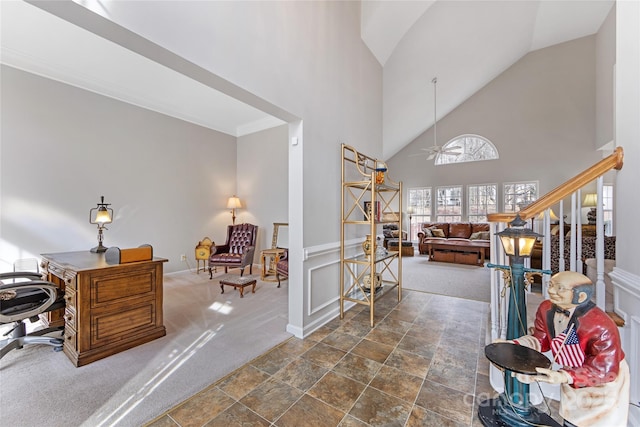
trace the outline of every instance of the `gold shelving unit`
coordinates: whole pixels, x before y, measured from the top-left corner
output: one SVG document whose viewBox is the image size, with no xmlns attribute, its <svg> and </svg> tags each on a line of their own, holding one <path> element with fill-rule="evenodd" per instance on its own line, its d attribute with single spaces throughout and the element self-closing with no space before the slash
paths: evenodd
<svg viewBox="0 0 640 427">
<path fill-rule="evenodd" d="M 361 153 L 348 145 L 342 143 L 342 192 L 341 209 L 340 316 L 344 317 L 345 301 L 368 306 L 370 313 L 370 325 L 374 327 L 375 301 L 397 288 L 398 302 L 402 297 L 402 252 L 401 248 L 402 212 L 402 182 L 394 182 L 389 178 L 386 163 Z M 389 251 L 385 254 L 377 253 L 372 245 L 371 255 L 366 255 L 358 250 L 349 249 L 349 256 L 345 245 L 352 242 L 351 236 L 360 236 L 364 239 L 367 234 L 375 244 L 377 234 L 381 233 L 380 225 L 392 223 L 398 225 L 400 243 L 397 251 Z M 369 203 L 370 209 L 365 209 L 365 202 Z M 380 169 L 384 169 L 381 180 Z"/>
</svg>

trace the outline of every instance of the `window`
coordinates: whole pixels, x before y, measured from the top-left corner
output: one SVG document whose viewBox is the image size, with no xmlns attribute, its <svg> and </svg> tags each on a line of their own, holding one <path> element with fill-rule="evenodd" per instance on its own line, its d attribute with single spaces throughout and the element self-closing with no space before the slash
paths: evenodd
<svg viewBox="0 0 640 427">
<path fill-rule="evenodd" d="M 410 218 L 409 230 L 410 240 L 413 241 L 417 241 L 417 233 L 421 231 L 420 225 L 425 222 L 431 222 L 431 188 L 427 187 L 420 188 L 408 188 L 408 206 L 410 210 L 407 212 Z"/>
<path fill-rule="evenodd" d="M 497 212 L 497 184 L 487 184 L 485 185 L 469 185 L 467 188 L 467 194 L 468 218 L 469 222 L 487 222 L 487 214 L 493 213 Z"/>
<path fill-rule="evenodd" d="M 435 157 L 435 164 L 439 165 L 477 161 L 490 160 L 499 158 L 497 150 L 493 144 L 486 138 L 476 135 L 467 134 L 455 138 L 444 145 L 442 151 Z M 445 152 L 449 149 L 449 153 Z"/>
<path fill-rule="evenodd" d="M 436 221 L 443 222 L 459 222 L 462 218 L 462 186 L 451 186 L 447 187 L 437 187 L 437 200 Z"/>
<path fill-rule="evenodd" d="M 603 217 L 605 228 L 605 236 L 613 236 L 613 185 L 603 185 Z"/>
<path fill-rule="evenodd" d="M 504 213 L 514 213 L 519 211 L 537 199 L 538 195 L 537 182 L 520 182 L 518 183 L 505 183 L 503 191 L 504 205 Z"/>
</svg>

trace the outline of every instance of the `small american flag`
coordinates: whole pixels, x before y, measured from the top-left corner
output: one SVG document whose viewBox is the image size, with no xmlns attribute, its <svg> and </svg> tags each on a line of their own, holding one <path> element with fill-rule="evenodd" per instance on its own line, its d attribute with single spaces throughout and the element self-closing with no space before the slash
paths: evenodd
<svg viewBox="0 0 640 427">
<path fill-rule="evenodd" d="M 569 367 L 579 367 L 583 364 L 585 357 L 584 353 L 580 347 L 578 337 L 572 325 L 571 327 L 566 329 L 552 340 L 551 345 L 552 351 L 555 356 L 554 360 L 561 365 Z"/>
</svg>

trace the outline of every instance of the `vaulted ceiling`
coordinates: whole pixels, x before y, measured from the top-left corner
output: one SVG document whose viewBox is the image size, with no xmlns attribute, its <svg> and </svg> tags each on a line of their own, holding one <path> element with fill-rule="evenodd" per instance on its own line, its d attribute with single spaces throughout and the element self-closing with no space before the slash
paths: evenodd
<svg viewBox="0 0 640 427">
<path fill-rule="evenodd" d="M 431 126 L 434 118 L 432 78 L 438 77 L 438 119 L 444 116 L 530 51 L 596 33 L 613 5 L 614 0 L 458 1 L 382 1 L 368 0 L 361 3 L 361 34 L 364 41 L 383 67 L 383 158 L 389 158 Z M 3 63 L 232 135 L 239 136 L 284 123 L 267 114 L 73 25 L 28 3 L 1 1 L 2 30 L 0 59 Z"/>
<path fill-rule="evenodd" d="M 362 37 L 383 67 L 383 156 L 386 160 L 434 124 L 433 78 L 437 76 L 437 119 L 442 118 L 521 58 L 532 51 L 596 33 L 613 6 L 614 1 L 558 1 L 550 0 L 528 1 L 463 1 L 441 0 L 437 1 L 362 1 Z"/>
</svg>

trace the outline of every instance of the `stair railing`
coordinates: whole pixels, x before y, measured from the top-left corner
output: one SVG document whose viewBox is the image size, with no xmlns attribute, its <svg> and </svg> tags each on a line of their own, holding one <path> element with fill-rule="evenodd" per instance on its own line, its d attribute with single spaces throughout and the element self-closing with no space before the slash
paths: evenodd
<svg viewBox="0 0 640 427">
<path fill-rule="evenodd" d="M 596 270 L 595 296 L 597 306 L 604 310 L 606 303 L 605 299 L 606 293 L 604 278 L 604 240 L 605 240 L 603 196 L 604 175 L 611 170 L 620 170 L 623 165 L 623 147 L 617 147 L 612 154 L 582 172 L 549 192 L 519 211 L 520 217 L 524 220 L 532 220 L 532 229 L 535 221 L 542 213 L 542 229 L 537 231 L 543 235 L 542 244 L 542 269 L 551 271 L 551 220 L 550 211 L 553 206 L 559 205 L 558 244 L 558 271 L 574 271 L 583 272 L 581 210 L 582 188 L 595 180 L 597 191 L 596 222 L 596 244 L 595 248 Z M 504 278 L 497 269 L 491 274 L 491 329 L 492 339 L 505 336 L 507 321 L 507 304 L 503 303 L 501 293 L 504 286 Z M 515 218 L 515 213 L 497 213 L 487 215 L 491 231 L 491 263 L 506 265 L 509 261 L 494 234 L 506 228 L 508 223 Z M 564 199 L 569 197 L 572 203 L 568 213 L 570 232 L 569 260 L 564 258 L 565 246 Z M 542 295 L 548 299 L 548 274 L 542 277 Z"/>
</svg>

